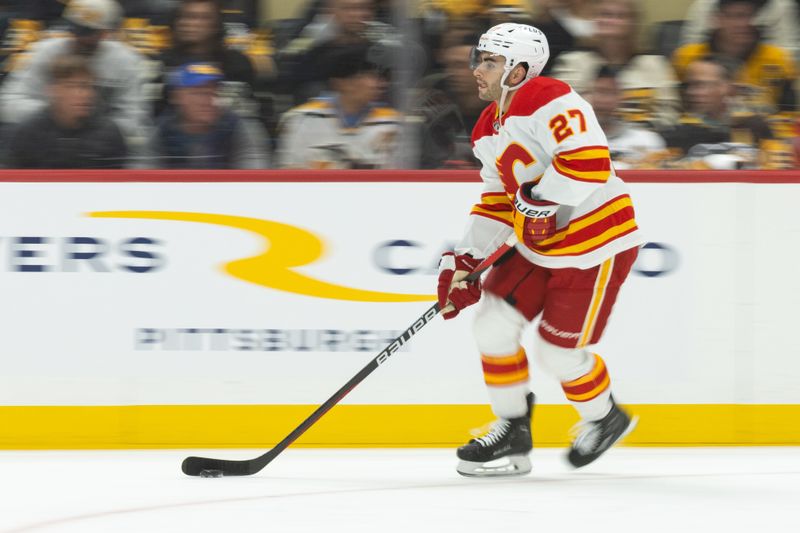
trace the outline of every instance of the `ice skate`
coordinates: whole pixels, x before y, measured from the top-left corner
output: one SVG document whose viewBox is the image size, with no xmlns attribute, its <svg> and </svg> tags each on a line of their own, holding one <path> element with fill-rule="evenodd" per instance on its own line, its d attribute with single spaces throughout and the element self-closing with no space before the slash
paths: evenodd
<svg viewBox="0 0 800 533">
<path fill-rule="evenodd" d="M 611 447 L 634 429 L 638 420 L 637 416 L 632 418 L 624 411 L 618 407 L 612 398 L 612 407 L 609 413 L 601 420 L 579 423 L 576 427 L 576 437 L 567 456 L 569 463 L 576 468 L 582 467 L 594 461 Z"/>
<path fill-rule="evenodd" d="M 457 450 L 457 455 L 460 460 L 457 469 L 460 474 L 466 476 L 481 477 L 523 475 L 531 472 L 531 465 L 528 456 L 532 448 L 531 419 L 534 402 L 534 394 L 530 392 L 527 396 L 528 406 L 528 411 L 525 416 L 509 419 L 500 419 L 495 422 L 490 432 L 486 435 L 472 440 Z"/>
</svg>

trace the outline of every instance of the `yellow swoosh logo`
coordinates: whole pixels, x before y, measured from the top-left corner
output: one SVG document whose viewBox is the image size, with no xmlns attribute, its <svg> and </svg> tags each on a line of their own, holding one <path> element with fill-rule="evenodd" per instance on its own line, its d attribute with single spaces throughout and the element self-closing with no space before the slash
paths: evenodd
<svg viewBox="0 0 800 533">
<path fill-rule="evenodd" d="M 341 300 L 373 302 L 411 302 L 436 300 L 436 296 L 427 294 L 402 294 L 358 289 L 327 282 L 299 273 L 293 269 L 316 262 L 324 253 L 324 242 L 313 234 L 297 227 L 273 221 L 237 216 L 202 213 L 162 211 L 104 211 L 87 213 L 92 218 L 129 218 L 196 222 L 230 227 L 255 233 L 266 241 L 265 250 L 259 255 L 226 263 L 223 270 L 234 277 L 251 283 L 278 290 L 315 297 Z"/>
</svg>

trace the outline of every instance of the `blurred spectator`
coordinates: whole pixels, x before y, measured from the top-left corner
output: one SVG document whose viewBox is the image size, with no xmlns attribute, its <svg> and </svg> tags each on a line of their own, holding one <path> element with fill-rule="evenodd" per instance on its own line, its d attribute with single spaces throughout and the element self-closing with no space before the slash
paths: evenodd
<svg viewBox="0 0 800 533">
<path fill-rule="evenodd" d="M 125 143 L 117 125 L 111 120 L 99 114 L 95 106 L 94 78 L 86 58 L 79 55 L 61 55 L 51 63 L 45 91 L 48 102 L 47 106 L 24 120 L 11 135 L 5 165 L 10 168 L 39 168 L 46 169 L 69 168 L 120 168 L 124 166 L 127 151 Z"/>
<path fill-rule="evenodd" d="M 376 4 L 374 0 L 328 0 L 325 10 L 318 14 L 311 23 L 304 28 L 298 37 L 290 42 L 279 54 L 277 59 L 279 74 L 278 91 L 292 95 L 294 103 L 299 104 L 318 94 L 324 90 L 327 67 L 333 56 L 337 55 L 339 48 L 358 44 L 367 45 L 389 40 L 399 40 L 394 29 L 390 26 L 376 20 Z"/>
<path fill-rule="evenodd" d="M 223 72 L 216 65 L 209 63 L 189 63 L 174 71 L 169 78 L 172 107 L 159 121 L 150 144 L 156 168 L 223 169 L 249 169 L 268 168 L 269 162 L 267 152 L 268 140 L 265 132 L 258 122 L 240 117 L 231 110 L 220 105 L 219 90 L 220 83 L 224 78 Z"/>
<path fill-rule="evenodd" d="M 560 79 L 570 84 L 578 93 L 583 94 L 589 90 L 601 66 L 607 64 L 618 68 L 617 80 L 624 93 L 625 119 L 630 122 L 642 122 L 657 128 L 668 127 L 677 121 L 680 104 L 677 78 L 667 58 L 654 54 L 640 53 L 637 49 L 637 31 L 640 26 L 640 17 L 635 0 L 601 0 L 596 6 L 595 19 L 597 29 L 592 48 L 562 53 L 550 72 L 550 76 Z"/>
<path fill-rule="evenodd" d="M 16 69 L 20 63 L 25 61 L 30 46 L 40 38 L 40 33 L 43 27 L 41 21 L 21 18 L 13 18 L 13 13 L 9 13 L 9 17 L 3 20 L 2 6 L 0 9 L 0 64 L 0 82 L 10 72 Z"/>
<path fill-rule="evenodd" d="M 798 118 L 795 123 L 794 130 L 794 134 L 791 141 L 794 160 L 794 168 L 800 169 L 800 118 Z"/>
<path fill-rule="evenodd" d="M 755 14 L 760 0 L 719 0 L 716 16 L 716 29 L 707 41 L 683 45 L 674 53 L 673 62 L 680 77 L 685 80 L 687 66 L 698 58 L 711 54 L 728 59 L 738 66 L 735 78 L 740 86 L 737 91 L 739 97 L 745 105 L 761 112 L 773 112 L 777 110 L 793 111 L 796 102 L 793 85 L 797 73 L 791 56 L 788 51 L 780 47 L 762 42 L 758 29 L 754 25 Z"/>
<path fill-rule="evenodd" d="M 401 129 L 400 116 L 394 109 L 383 106 L 377 102 L 385 84 L 377 66 L 369 61 L 368 48 L 362 44 L 337 48 L 337 54 L 330 56 L 329 81 L 331 92 L 287 112 L 282 119 L 279 141 L 279 165 L 284 168 L 392 168 L 397 146 L 397 139 Z"/>
<path fill-rule="evenodd" d="M 243 53 L 225 46 L 225 38 L 221 10 L 218 0 L 182 0 L 176 12 L 173 24 L 172 46 L 161 55 L 161 61 L 167 78 L 171 71 L 188 63 L 197 62 L 212 63 L 218 66 L 223 73 L 225 81 L 221 87 L 222 94 L 229 99 L 231 105 L 240 115 L 251 117 L 258 115 L 253 98 L 256 76 L 252 63 Z M 166 84 L 162 101 L 156 107 L 156 114 L 162 114 L 171 101 L 168 94 L 170 86 Z"/>
<path fill-rule="evenodd" d="M 760 0 L 757 5 L 758 9 L 753 23 L 760 31 L 765 42 L 781 47 L 791 52 L 797 60 L 800 44 L 800 36 L 797 0 Z M 688 10 L 681 33 L 681 44 L 687 44 L 705 42 L 717 24 L 718 0 L 694 0 Z"/>
<path fill-rule="evenodd" d="M 684 93 L 686 108 L 679 125 L 663 134 L 669 147 L 678 149 L 681 154 L 692 159 L 703 159 L 713 168 L 727 168 L 754 167 L 759 165 L 757 149 L 765 147 L 765 143 L 773 138 L 773 133 L 765 120 L 757 115 L 734 115 L 735 87 L 733 81 L 733 70 L 725 61 L 711 57 L 694 60 L 686 69 Z"/>
<path fill-rule="evenodd" d="M 443 66 L 443 71 L 425 77 L 415 92 L 413 114 L 420 127 L 417 132 L 420 149 L 420 168 L 438 168 L 444 166 L 474 165 L 470 138 L 472 130 L 486 104 L 478 98 L 476 83 L 470 67 L 470 52 L 478 41 L 480 35 L 454 27 L 444 35 L 441 48 L 435 52 L 437 62 Z"/>
<path fill-rule="evenodd" d="M 617 80 L 617 69 L 604 65 L 598 72 L 588 99 L 592 105 L 599 123 L 607 138 L 612 161 L 616 169 L 627 169 L 642 166 L 651 166 L 648 162 L 653 156 L 662 155 L 666 148 L 666 143 L 660 135 L 636 125 L 625 122 L 622 117 L 621 106 L 623 99 L 623 92 Z"/>
<path fill-rule="evenodd" d="M 595 14 L 596 6 L 595 0 L 541 0 L 537 3 L 543 18 L 555 21 L 569 33 L 577 42 L 588 41 L 594 38 L 597 27 L 597 23 Z"/>
<path fill-rule="evenodd" d="M 70 35 L 63 38 L 52 38 L 39 41 L 33 46 L 29 57 L 19 69 L 9 74 L 0 90 L 0 115 L 5 123 L 19 123 L 41 110 L 47 105 L 47 90 L 50 68 L 56 58 L 64 53 L 76 53 L 86 57 L 95 73 L 96 105 L 99 113 L 114 120 L 128 140 L 138 139 L 147 123 L 145 105 L 142 95 L 140 73 L 141 57 L 121 42 L 106 39 L 107 35 L 117 28 L 121 13 L 119 5 L 113 0 L 71 0 L 64 11 L 64 17 L 69 24 Z"/>
<path fill-rule="evenodd" d="M 507 22 L 511 22 L 532 25 L 541 30 L 547 37 L 550 53 L 550 59 L 542 71 L 542 75 L 548 75 L 561 52 L 574 49 L 577 38 L 561 24 L 559 15 L 569 11 L 567 7 L 571 6 L 579 11 L 589 12 L 590 4 L 560 2 L 551 0 L 540 3 L 536 2 L 539 8 L 535 17 L 531 6 L 532 2 L 528 0 L 483 0 L 483 2 L 475 2 L 482 9 L 474 15 L 466 15 L 467 19 L 479 27 L 478 36 L 488 27 Z M 470 5 L 470 2 L 451 2 L 457 5 Z"/>
</svg>

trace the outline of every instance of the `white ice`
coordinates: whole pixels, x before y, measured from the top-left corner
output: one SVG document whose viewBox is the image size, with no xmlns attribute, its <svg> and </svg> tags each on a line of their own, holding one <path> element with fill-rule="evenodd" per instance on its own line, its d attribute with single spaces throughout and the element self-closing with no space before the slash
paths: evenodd
<svg viewBox="0 0 800 533">
<path fill-rule="evenodd" d="M 179 468 L 188 451 L 0 451 L 0 532 L 187 532 L 204 533 L 265 532 L 367 532 L 550 533 L 655 532 L 800 531 L 800 448 L 621 448 L 612 450 L 597 463 L 575 472 L 563 460 L 563 449 L 535 449 L 532 459 L 534 471 L 526 477 L 499 479 L 471 479 L 457 475 L 453 450 L 289 449 L 258 474 L 250 477 L 209 479 L 184 477 Z M 228 458 L 248 458 L 265 450 L 190 450 L 191 454 Z"/>
</svg>

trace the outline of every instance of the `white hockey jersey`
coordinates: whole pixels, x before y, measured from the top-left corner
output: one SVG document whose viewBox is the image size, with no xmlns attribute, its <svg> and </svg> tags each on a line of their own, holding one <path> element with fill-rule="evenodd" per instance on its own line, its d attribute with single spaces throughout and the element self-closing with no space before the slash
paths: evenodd
<svg viewBox="0 0 800 533">
<path fill-rule="evenodd" d="M 401 115 L 392 108 L 377 105 L 369 108 L 356 124 L 346 126 L 334 97 L 319 97 L 288 111 L 282 118 L 280 142 L 278 147 L 279 165 L 283 168 L 346 169 L 359 168 L 390 168 L 394 167 L 401 124 Z"/>
<path fill-rule="evenodd" d="M 640 245 L 644 242 L 635 220 L 633 207 L 627 185 L 614 174 L 606 138 L 597 121 L 591 106 L 565 83 L 546 77 L 536 77 L 518 89 L 500 127 L 496 102 L 484 110 L 473 131 L 473 151 L 482 164 L 481 176 L 485 185 L 481 200 L 473 207 L 466 235 L 456 248 L 459 253 L 469 252 L 478 257 L 486 257 L 513 232 L 514 197 L 521 183 L 536 181 L 534 193 L 538 198 L 562 205 L 557 212 L 557 231 L 554 236 L 540 242 L 532 249 L 518 242 L 516 249 L 531 262 L 550 268 L 590 268 L 623 251 Z"/>
</svg>

